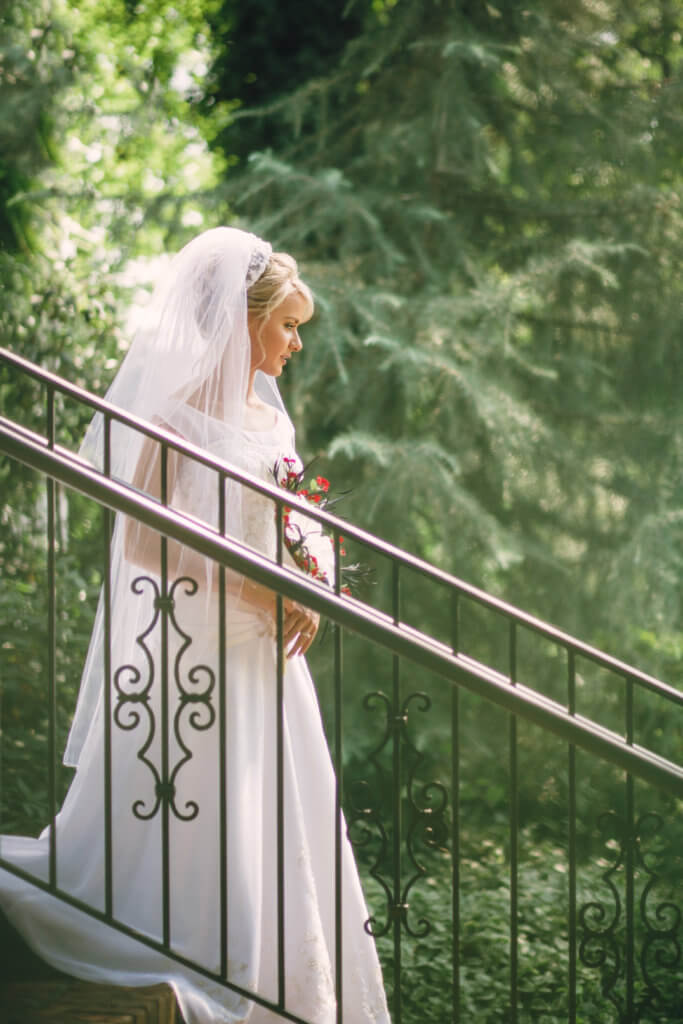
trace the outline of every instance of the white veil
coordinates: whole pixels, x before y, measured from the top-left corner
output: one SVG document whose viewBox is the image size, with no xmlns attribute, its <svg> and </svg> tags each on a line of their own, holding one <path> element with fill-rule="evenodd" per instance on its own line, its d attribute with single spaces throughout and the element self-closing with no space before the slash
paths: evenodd
<svg viewBox="0 0 683 1024">
<path fill-rule="evenodd" d="M 218 429 L 237 438 L 243 424 L 251 360 L 251 349 L 247 319 L 247 290 L 263 274 L 272 253 L 271 245 L 249 232 L 219 226 L 196 237 L 173 258 L 152 298 L 144 326 L 138 330 L 106 397 L 109 402 L 173 433 L 210 452 Z M 111 629 L 106 631 L 104 600 L 100 599 L 75 713 L 64 756 L 65 764 L 76 766 L 101 701 L 105 643 L 110 643 L 112 652 L 129 647 L 141 635 L 152 611 L 152 602 L 130 596 L 133 582 L 142 572 L 156 572 L 147 555 L 131 555 L 130 547 L 145 548 L 144 528 L 117 514 L 110 551 Z M 129 427 L 111 421 L 109 453 L 105 455 L 107 430 L 103 415 L 97 413 L 87 431 L 79 454 L 100 468 L 107 468 L 111 476 L 159 498 L 160 446 Z M 169 578 L 187 574 L 210 590 L 212 565 L 176 545 L 175 562 L 169 565 Z M 225 494 L 227 531 L 239 539 L 242 535 L 242 487 L 228 483 Z M 184 472 L 190 468 L 191 485 L 198 493 L 211 488 L 212 525 L 217 526 L 218 490 L 216 473 L 184 464 Z M 255 385 L 259 398 L 285 412 L 275 380 L 257 371 Z M 170 505 L 179 458 L 169 453 L 167 498 Z M 153 542 L 158 560 L 159 541 L 153 534 Z"/>
</svg>

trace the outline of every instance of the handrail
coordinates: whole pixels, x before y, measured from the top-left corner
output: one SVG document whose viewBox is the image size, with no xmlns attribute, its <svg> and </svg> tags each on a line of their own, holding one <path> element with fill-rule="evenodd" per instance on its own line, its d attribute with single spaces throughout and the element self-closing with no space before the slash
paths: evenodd
<svg viewBox="0 0 683 1024">
<path fill-rule="evenodd" d="M 457 592 L 492 611 L 498 612 L 517 623 L 626 679 L 632 680 L 683 709 L 683 692 L 555 627 L 389 543 L 329 513 L 308 505 L 299 510 L 313 521 L 342 533 L 349 540 L 356 541 L 368 549 Z M 276 484 L 269 484 L 229 464 L 174 434 L 119 408 L 0 346 L 0 360 L 18 369 L 49 387 L 78 400 L 113 419 L 167 445 L 175 451 L 186 455 L 208 468 L 223 472 L 232 479 L 274 500 L 282 500 L 282 491 Z M 16 424 L 0 416 L 0 423 L 16 428 Z M 74 459 L 79 459 L 75 453 L 60 448 Z M 39 435 L 26 431 L 26 435 L 36 439 Z"/>
<path fill-rule="evenodd" d="M 212 529 L 171 509 L 126 484 L 112 480 L 66 450 L 50 449 L 41 438 L 22 428 L 16 429 L 5 419 L 0 420 L 0 451 L 32 468 L 120 513 L 132 515 L 160 532 L 194 550 L 324 614 L 334 622 L 365 637 L 525 719 L 554 732 L 568 742 L 600 756 L 637 777 L 683 797 L 683 768 L 637 745 L 628 743 L 615 733 L 577 715 L 516 680 L 513 686 L 509 678 L 403 624 L 395 624 L 388 616 L 350 598 L 342 597 Z M 258 488 L 281 502 L 284 497 L 280 488 L 262 485 Z M 323 515 L 320 520 L 339 523 L 333 516 Z M 346 523 L 341 525 L 346 535 L 352 535 Z M 220 469 L 234 471 L 227 464 L 219 463 Z M 251 485 L 255 478 L 244 481 Z"/>
</svg>

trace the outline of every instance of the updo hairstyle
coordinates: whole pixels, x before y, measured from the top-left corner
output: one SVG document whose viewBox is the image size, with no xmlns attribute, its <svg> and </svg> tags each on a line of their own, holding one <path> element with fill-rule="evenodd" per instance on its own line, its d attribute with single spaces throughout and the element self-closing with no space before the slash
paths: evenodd
<svg viewBox="0 0 683 1024">
<path fill-rule="evenodd" d="M 299 278 L 297 262 L 287 253 L 273 252 L 262 274 L 247 290 L 247 305 L 248 313 L 260 321 L 265 322 L 270 315 L 294 290 L 307 302 L 309 315 L 313 314 L 314 302 L 310 288 Z"/>
</svg>

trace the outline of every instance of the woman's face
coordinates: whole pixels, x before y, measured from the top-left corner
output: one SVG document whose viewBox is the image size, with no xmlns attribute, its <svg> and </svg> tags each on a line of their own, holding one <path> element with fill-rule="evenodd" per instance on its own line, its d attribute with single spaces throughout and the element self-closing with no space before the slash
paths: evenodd
<svg viewBox="0 0 683 1024">
<path fill-rule="evenodd" d="M 302 344 L 298 331 L 299 326 L 310 319 L 310 307 L 306 299 L 296 291 L 292 291 L 265 321 L 249 316 L 248 321 L 251 344 L 251 371 L 258 369 L 270 376 L 279 376 L 291 355 L 301 350 Z"/>
</svg>

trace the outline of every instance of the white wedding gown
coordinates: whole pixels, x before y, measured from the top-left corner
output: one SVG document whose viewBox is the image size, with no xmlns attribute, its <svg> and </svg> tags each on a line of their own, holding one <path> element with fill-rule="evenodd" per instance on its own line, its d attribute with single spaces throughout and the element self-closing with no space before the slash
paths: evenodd
<svg viewBox="0 0 683 1024">
<path fill-rule="evenodd" d="M 226 757 L 227 855 L 223 866 L 220 854 L 220 786 L 217 613 L 202 597 L 177 592 L 174 615 L 192 641 L 180 658 L 182 684 L 191 692 L 211 691 L 206 701 L 180 705 L 172 672 L 169 681 L 169 765 L 179 766 L 169 828 L 170 948 L 212 972 L 220 973 L 222 866 L 227 870 L 227 980 L 274 1003 L 278 997 L 278 945 L 276 709 L 276 647 L 271 628 L 255 613 L 232 608 L 228 618 L 226 668 Z M 303 656 L 287 660 L 284 678 L 284 956 L 285 1008 L 310 1024 L 336 1024 L 334 875 L 335 855 L 334 778 L 314 687 Z M 131 986 L 171 982 L 187 1024 L 240 1022 L 274 1024 L 283 1018 L 5 871 L 0 870 L 0 904 L 13 924 L 39 954 L 56 968 L 84 979 Z M 160 765 L 161 712 L 158 675 L 147 703 L 123 703 L 112 725 L 113 775 L 113 914 L 117 921 L 162 941 L 162 812 L 157 808 L 153 770 Z M 57 819 L 57 882 L 64 891 L 104 912 L 103 715 L 101 706 L 88 733 L 76 774 Z M 344 835 L 342 856 L 343 1018 L 349 1024 L 390 1022 L 374 942 L 363 928 L 368 916 L 350 844 Z M 272 430 L 243 432 L 237 461 L 217 421 L 213 451 L 271 482 L 275 461 L 294 454 L 288 425 L 279 413 Z M 273 557 L 275 538 L 273 503 L 249 491 L 244 497 L 244 542 Z M 49 836 L 47 829 L 39 838 L 1 837 L 0 855 L 27 872 L 48 880 Z M 180 472 L 173 503 L 196 515 L 201 509 L 201 487 Z M 124 660 L 145 670 L 143 651 L 132 637 Z M 148 601 L 152 618 L 152 582 L 127 600 Z M 158 627 L 146 640 L 151 652 L 159 652 Z M 191 666 L 210 668 L 217 682 L 210 688 L 208 670 L 189 676 Z M 132 691 L 130 671 L 118 676 L 122 690 Z M 142 761 L 139 753 L 149 735 L 152 715 L 155 729 Z M 192 754 L 188 759 L 172 727 L 178 712 L 178 736 Z M 179 651 L 177 636 L 169 641 L 172 656 Z"/>
</svg>

